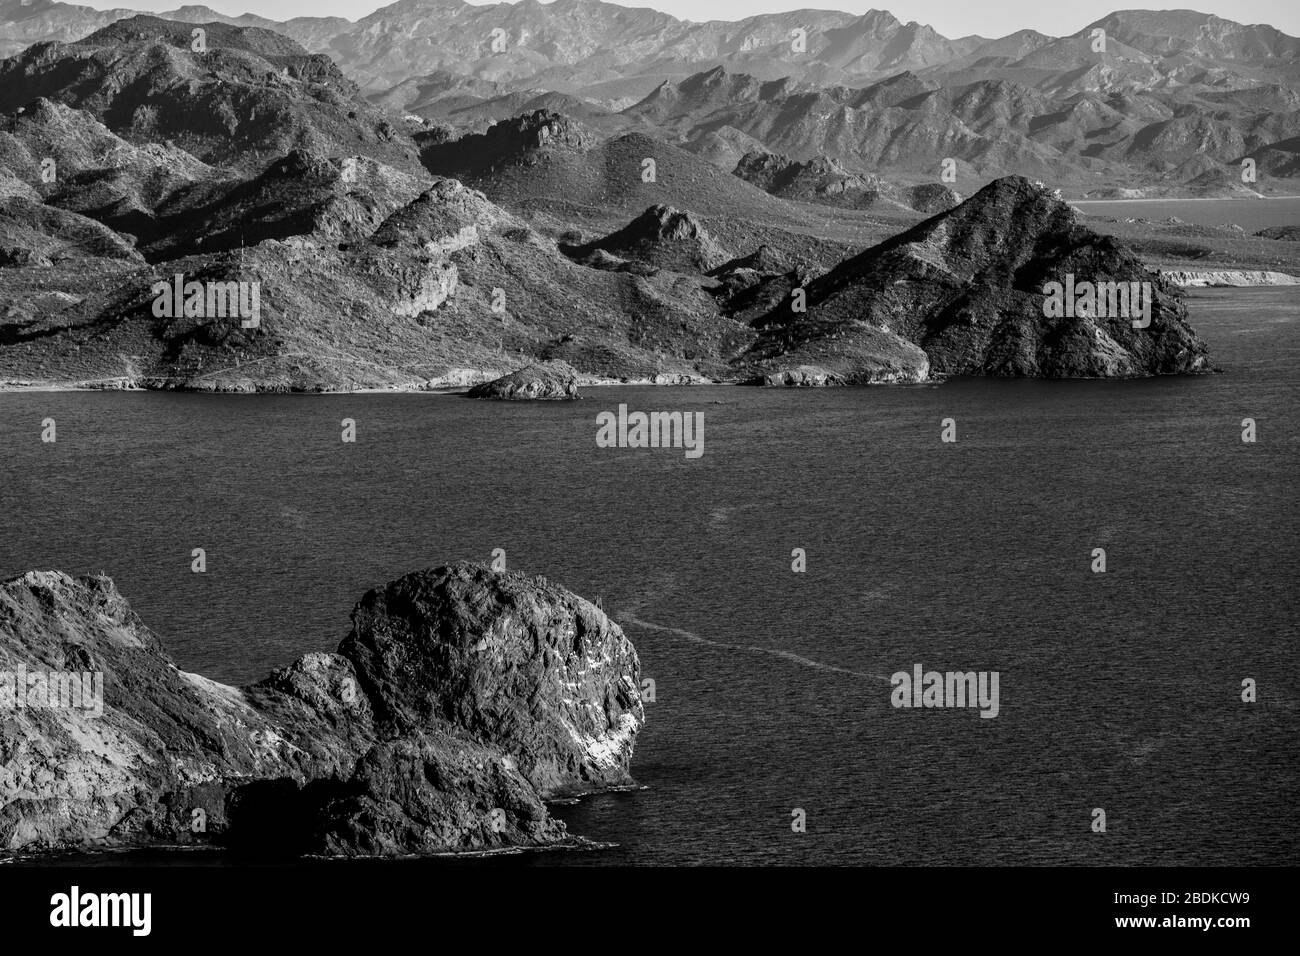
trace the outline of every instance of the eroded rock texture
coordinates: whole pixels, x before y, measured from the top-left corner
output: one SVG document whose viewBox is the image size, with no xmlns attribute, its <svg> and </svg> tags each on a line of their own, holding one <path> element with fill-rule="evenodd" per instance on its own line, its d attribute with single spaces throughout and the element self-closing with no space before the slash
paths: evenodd
<svg viewBox="0 0 1300 956">
<path fill-rule="evenodd" d="M 11 850 L 216 842 L 268 852 L 385 855 L 556 845 L 574 840 L 547 812 L 545 798 L 629 784 L 633 740 L 643 721 L 637 653 L 619 628 L 592 604 L 542 579 L 462 563 L 410 574 L 364 595 L 353 613 L 353 629 L 335 654 L 313 653 L 245 688 L 227 686 L 179 670 L 107 577 L 74 578 L 60 572 L 32 572 L 0 585 L 0 674 L 102 673 L 102 714 L 87 707 L 6 707 L 0 711 L 0 848 Z"/>
</svg>

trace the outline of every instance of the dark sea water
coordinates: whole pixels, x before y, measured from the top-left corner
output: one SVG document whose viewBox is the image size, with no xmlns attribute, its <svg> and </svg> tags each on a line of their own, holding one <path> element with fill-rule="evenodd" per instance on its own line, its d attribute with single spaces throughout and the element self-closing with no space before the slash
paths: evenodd
<svg viewBox="0 0 1300 956">
<path fill-rule="evenodd" d="M 182 667 L 227 682 L 250 681 L 305 652 L 336 647 L 361 592 L 412 569 L 506 549 L 510 567 L 540 573 L 594 600 L 622 621 L 657 689 L 632 767 L 644 790 L 598 796 L 556 810 L 578 834 L 618 845 L 601 851 L 530 854 L 513 859 L 534 865 L 627 863 L 900 864 L 1300 863 L 1300 627 L 1297 622 L 1300 557 L 1300 295 L 1288 289 L 1209 291 L 1190 298 L 1192 318 L 1224 374 L 1115 383 L 955 380 L 937 387 L 788 391 L 727 387 L 589 389 L 580 404 L 495 404 L 437 395 L 219 396 L 142 393 L 0 393 L 0 576 L 36 568 L 109 573 Z M 703 411 L 706 454 L 692 462 L 678 451 L 598 449 L 594 416 L 623 402 L 635 409 Z M 887 676 L 919 662 L 928 670 L 999 670 L 1001 712 L 893 709 Z M 956 419 L 958 442 L 940 443 L 940 419 Z M 193 547 L 207 549 L 207 574 L 189 571 Z M 1258 681 L 1260 703 L 1239 701 L 1245 677 Z M 57 444 L 39 442 L 44 417 L 57 419 Z M 357 444 L 340 442 L 342 418 L 357 420 Z M 807 549 L 807 573 L 791 573 L 791 549 Z M 1258 421 L 1258 443 L 1240 441 L 1244 417 Z M 1106 549 L 1108 572 L 1091 573 L 1092 549 Z M 1093 808 L 1105 808 L 1107 833 L 1091 833 Z M 807 811 L 807 833 L 791 832 L 792 809 Z"/>
</svg>

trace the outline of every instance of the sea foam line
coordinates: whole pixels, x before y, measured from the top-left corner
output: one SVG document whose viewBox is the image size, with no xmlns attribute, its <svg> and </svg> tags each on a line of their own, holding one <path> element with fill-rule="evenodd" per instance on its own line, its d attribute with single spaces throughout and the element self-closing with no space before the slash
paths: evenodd
<svg viewBox="0 0 1300 956">
<path fill-rule="evenodd" d="M 792 652 L 752 645 L 745 645 L 709 640 L 687 630 L 644 621 L 625 611 L 615 614 L 616 619 L 642 628 L 675 634 L 693 642 L 715 647 L 761 654 L 781 658 L 808 667 L 856 677 L 880 680 L 886 683 L 891 683 L 890 678 L 882 675 L 864 673 L 821 662 L 806 658 Z"/>
</svg>

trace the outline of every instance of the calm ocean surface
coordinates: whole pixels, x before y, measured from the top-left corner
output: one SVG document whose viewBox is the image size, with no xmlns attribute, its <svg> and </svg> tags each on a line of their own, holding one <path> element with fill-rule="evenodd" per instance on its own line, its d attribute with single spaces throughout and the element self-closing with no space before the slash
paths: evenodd
<svg viewBox="0 0 1300 956">
<path fill-rule="evenodd" d="M 0 577 L 38 568 L 109 573 L 182 667 L 227 682 L 250 681 L 310 650 L 335 649 L 361 592 L 412 569 L 507 550 L 509 567 L 540 573 L 594 600 L 622 621 L 657 689 L 632 767 L 643 788 L 556 809 L 574 831 L 617 848 L 513 857 L 527 864 L 677 863 L 1058 864 L 1300 863 L 1300 626 L 1297 622 L 1300 521 L 1300 292 L 1264 289 L 1201 292 L 1188 305 L 1224 375 L 1111 383 L 956 380 L 938 387 L 787 391 L 728 387 L 588 389 L 580 404 L 496 404 L 435 395 L 225 396 L 148 393 L 0 393 Z M 887 675 L 919 663 L 929 670 L 999 670 L 1001 716 L 982 720 L 974 710 L 894 710 Z M 704 411 L 706 452 L 597 449 L 595 414 L 624 402 L 634 409 Z M 1260 703 L 1239 702 L 1244 677 L 1259 682 Z M 958 443 L 938 441 L 943 417 L 957 419 Z M 207 549 L 208 573 L 190 573 L 193 547 Z M 1257 419 L 1259 442 L 1241 443 L 1242 418 Z M 57 419 L 57 444 L 39 442 L 44 417 Z M 343 417 L 357 420 L 357 444 L 339 441 Z M 1106 549 L 1108 573 L 1090 573 L 1090 552 Z M 790 572 L 794 547 L 807 549 L 807 573 Z M 1107 834 L 1089 832 L 1095 807 L 1107 811 Z M 791 809 L 807 811 L 807 833 L 791 832 Z"/>
<path fill-rule="evenodd" d="M 1131 217 L 1160 221 L 1173 217 L 1192 223 L 1208 226 L 1235 224 L 1252 233 L 1269 227 L 1293 225 L 1300 221 L 1300 197 L 1270 197 L 1263 199 L 1228 199 L 1194 200 L 1182 199 L 1087 201 L 1074 201 L 1070 203 L 1086 215 L 1121 218 Z"/>
</svg>

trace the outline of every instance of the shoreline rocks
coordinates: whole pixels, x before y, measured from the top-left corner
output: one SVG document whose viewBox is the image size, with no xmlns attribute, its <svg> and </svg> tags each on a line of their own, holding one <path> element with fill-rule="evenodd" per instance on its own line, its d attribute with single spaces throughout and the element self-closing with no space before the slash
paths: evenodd
<svg viewBox="0 0 1300 956">
<path fill-rule="evenodd" d="M 842 385 L 843 381 L 833 372 L 825 368 L 812 366 L 800 366 L 790 369 L 784 369 L 757 375 L 740 383 L 748 386 L 771 387 L 822 387 Z"/>
<path fill-rule="evenodd" d="M 109 579 L 33 571 L 0 585 L 0 673 L 102 675 L 101 714 L 76 706 L 0 708 L 0 851 L 40 852 L 96 847 L 215 845 L 264 853 L 383 856 L 567 845 L 580 842 L 546 812 L 546 799 L 634 784 L 629 771 L 635 737 L 643 722 L 637 653 L 620 629 L 592 604 L 541 579 L 464 563 L 416 572 L 367 593 L 354 610 L 352 631 L 335 653 L 312 653 L 246 687 L 231 687 L 179 670 Z"/>
<path fill-rule="evenodd" d="M 518 401 L 535 400 L 575 400 L 581 397 L 578 391 L 578 378 L 576 370 L 567 363 L 559 360 L 554 360 L 527 366 L 490 381 L 476 385 L 468 390 L 467 397 L 474 398 Z"/>
<path fill-rule="evenodd" d="M 1281 272 L 1264 270 L 1162 270 L 1160 274 L 1173 285 L 1184 288 L 1209 287 L 1244 287 L 1292 285 L 1300 285 L 1300 278 Z"/>
</svg>

